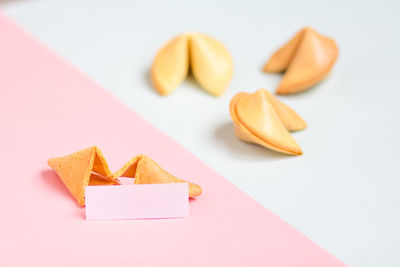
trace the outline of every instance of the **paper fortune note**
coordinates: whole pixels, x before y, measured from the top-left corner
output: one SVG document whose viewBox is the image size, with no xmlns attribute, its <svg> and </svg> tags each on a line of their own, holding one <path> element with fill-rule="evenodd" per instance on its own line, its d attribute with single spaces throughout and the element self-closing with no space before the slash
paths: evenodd
<svg viewBox="0 0 400 267">
<path fill-rule="evenodd" d="M 189 214 L 189 192 L 187 183 L 168 183 L 166 184 L 149 184 L 127 185 L 101 186 L 86 186 L 85 192 L 86 216 L 86 220 L 106 220 L 129 219 L 147 219 L 187 217 Z"/>
<path fill-rule="evenodd" d="M 134 185 L 135 178 L 123 177 L 118 177 L 118 181 L 119 181 L 121 185 Z"/>
</svg>

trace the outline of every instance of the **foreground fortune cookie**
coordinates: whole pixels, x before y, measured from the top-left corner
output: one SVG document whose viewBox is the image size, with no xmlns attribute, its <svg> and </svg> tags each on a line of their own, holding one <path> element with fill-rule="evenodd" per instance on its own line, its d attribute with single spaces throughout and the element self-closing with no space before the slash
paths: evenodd
<svg viewBox="0 0 400 267">
<path fill-rule="evenodd" d="M 48 160 L 49 166 L 54 169 L 74 198 L 78 201 L 79 205 L 84 206 L 85 202 L 84 196 L 85 194 L 85 187 L 88 185 L 119 185 L 118 177 L 123 176 L 135 178 L 135 184 L 166 183 L 180 183 L 187 182 L 173 176 L 164 170 L 156 163 L 147 156 L 141 155 L 136 157 L 123 166 L 120 170 L 113 174 L 111 172 L 106 161 L 99 148 L 94 146 L 68 155 L 64 157 L 52 158 Z M 189 182 L 189 196 L 194 197 L 200 195 L 202 191 L 200 186 Z"/>
<path fill-rule="evenodd" d="M 151 77 L 156 90 L 162 95 L 167 95 L 174 91 L 178 86 L 186 77 L 190 68 L 194 77 L 201 87 L 211 94 L 217 96 L 222 95 L 227 88 L 233 73 L 233 64 L 231 56 L 226 47 L 218 41 L 206 35 L 195 33 L 187 33 L 176 37 L 163 46 L 158 52 L 154 60 L 151 70 Z"/>
<path fill-rule="evenodd" d="M 335 41 L 318 33 L 311 28 L 307 27 L 298 32 L 292 39 L 281 48 L 274 53 L 264 67 L 262 71 L 272 73 L 285 71 L 284 77 L 276 90 L 276 94 L 289 94 L 299 92 L 309 88 L 322 80 L 329 72 L 333 66 L 338 56 L 338 49 Z"/>
<path fill-rule="evenodd" d="M 150 158 L 144 155 L 138 155 L 128 162 L 122 168 L 112 175 L 112 179 L 116 179 L 119 177 L 126 177 L 135 178 L 135 184 L 149 184 L 172 183 L 185 183 L 186 181 L 175 177 L 163 169 L 155 162 Z M 189 197 L 194 197 L 200 195 L 202 191 L 201 187 L 193 183 L 188 182 L 189 188 Z"/>
<path fill-rule="evenodd" d="M 235 133 L 239 139 L 248 142 L 257 144 L 282 153 L 293 155 L 302 155 L 302 150 L 290 134 L 289 131 L 301 130 L 305 128 L 306 124 L 302 118 L 293 110 L 281 102 L 265 89 L 258 89 L 254 94 L 244 93 L 239 93 L 234 96 L 230 104 L 230 114 L 233 120 Z"/>
</svg>

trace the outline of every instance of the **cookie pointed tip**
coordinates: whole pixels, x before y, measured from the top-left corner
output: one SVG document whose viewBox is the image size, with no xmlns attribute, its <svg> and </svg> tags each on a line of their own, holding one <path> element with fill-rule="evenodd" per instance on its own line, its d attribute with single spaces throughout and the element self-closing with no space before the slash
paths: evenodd
<svg viewBox="0 0 400 267">
<path fill-rule="evenodd" d="M 293 147 L 289 150 L 286 150 L 286 154 L 293 156 L 299 156 L 303 155 L 303 152 L 299 146 L 295 147 Z"/>
<path fill-rule="evenodd" d="M 289 93 L 285 90 L 284 90 L 280 87 L 279 87 L 275 90 L 275 94 L 280 95 L 284 95 Z"/>
<path fill-rule="evenodd" d="M 266 64 L 265 63 L 262 69 L 262 71 L 266 73 L 270 72 L 269 66 L 268 62 L 269 63 L 268 61 Z"/>
<path fill-rule="evenodd" d="M 300 149 L 294 152 L 296 153 L 293 155 L 298 156 L 299 156 L 303 155 L 303 151 Z"/>
<path fill-rule="evenodd" d="M 202 194 L 202 188 L 196 184 L 192 183 L 189 183 L 189 197 L 194 198 L 192 197 L 196 197 Z"/>
<path fill-rule="evenodd" d="M 51 158 L 47 160 L 48 167 L 49 166 L 51 166 L 49 167 L 54 168 L 54 158 Z"/>
<path fill-rule="evenodd" d="M 78 202 L 79 206 L 83 207 L 84 205 L 85 207 L 85 202 L 84 198 Z"/>
<path fill-rule="evenodd" d="M 272 73 L 281 72 L 281 68 L 276 67 L 270 59 L 263 67 L 262 70 L 265 73 Z"/>
</svg>

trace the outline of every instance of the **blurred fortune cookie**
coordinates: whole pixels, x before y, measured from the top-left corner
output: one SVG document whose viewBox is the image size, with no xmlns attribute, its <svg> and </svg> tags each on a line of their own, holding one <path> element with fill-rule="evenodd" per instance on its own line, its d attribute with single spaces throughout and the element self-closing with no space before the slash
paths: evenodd
<svg viewBox="0 0 400 267">
<path fill-rule="evenodd" d="M 230 103 L 230 114 L 233 121 L 235 134 L 240 139 L 247 142 L 255 143 L 275 151 L 291 155 L 301 155 L 302 151 L 300 147 L 288 131 L 296 131 L 306 128 L 306 123 L 296 112 L 286 105 L 281 102 L 265 89 L 259 89 L 253 94 L 242 92 L 235 95 Z"/>
<path fill-rule="evenodd" d="M 322 80 L 331 70 L 338 56 L 338 48 L 334 40 L 320 34 L 311 28 L 307 27 L 298 32 L 290 41 L 274 53 L 264 67 L 262 71 L 272 73 L 281 72 L 285 71 L 284 77 L 276 90 L 276 94 L 290 94 L 299 92 L 308 89 Z"/>
<path fill-rule="evenodd" d="M 122 176 L 130 178 L 135 178 L 135 184 L 149 184 L 172 183 L 184 183 L 185 181 L 175 177 L 164 170 L 160 166 L 147 156 L 139 155 L 134 158 L 123 166 L 120 170 L 113 174 L 111 172 L 106 161 L 99 148 L 95 146 L 62 157 L 52 158 L 48 160 L 48 164 L 58 175 L 69 191 L 82 207 L 85 205 L 85 187 L 88 185 L 120 185 L 118 178 Z M 200 195 L 202 191 L 201 187 L 193 183 L 189 183 L 189 196 L 194 197 Z"/>
<path fill-rule="evenodd" d="M 221 96 L 226 90 L 232 77 L 233 69 L 233 63 L 231 55 L 225 46 L 220 42 L 204 34 L 192 33 L 185 33 L 174 38 L 164 45 L 157 53 L 152 66 L 151 73 L 152 81 L 157 91 L 162 95 L 167 95 L 174 91 L 183 81 L 191 70 L 194 77 L 201 87 L 209 93 L 215 96 Z"/>
</svg>

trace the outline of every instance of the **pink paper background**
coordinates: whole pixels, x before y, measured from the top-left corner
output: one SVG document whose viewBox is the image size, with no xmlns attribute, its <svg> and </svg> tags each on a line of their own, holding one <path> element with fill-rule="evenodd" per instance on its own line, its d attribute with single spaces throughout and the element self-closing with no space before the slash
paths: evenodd
<svg viewBox="0 0 400 267">
<path fill-rule="evenodd" d="M 150 125 L 104 90 L 20 30 L 0 14 L 0 171 L 0 266 L 98 266 L 308 266 L 342 266 L 344 265 L 216 173 L 178 144 Z M 54 172 L 47 167 L 46 160 L 50 157 L 64 155 L 92 145 L 99 145 L 114 171 L 137 153 L 146 153 L 173 174 L 200 184 L 204 192 L 202 196 L 190 203 L 190 217 L 185 219 L 88 222 L 84 220 L 84 209 L 78 206 Z M 132 88 L 132 90 L 150 90 L 147 88 Z"/>
</svg>

